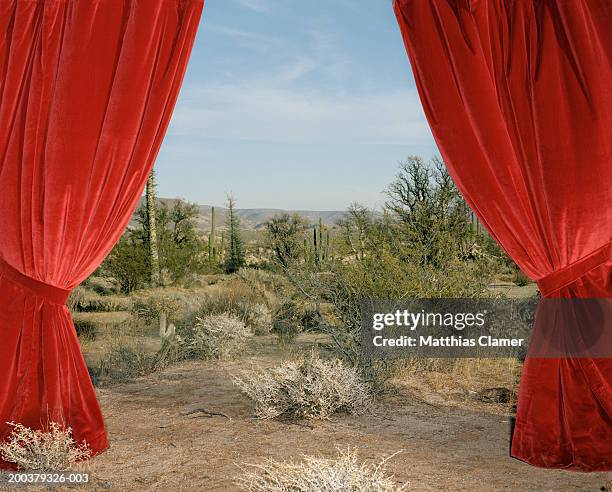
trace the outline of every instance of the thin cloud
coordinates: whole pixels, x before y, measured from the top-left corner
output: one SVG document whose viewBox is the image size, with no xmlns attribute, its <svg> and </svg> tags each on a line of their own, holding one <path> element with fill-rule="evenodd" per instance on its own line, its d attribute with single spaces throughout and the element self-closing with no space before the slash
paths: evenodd
<svg viewBox="0 0 612 492">
<path fill-rule="evenodd" d="M 315 60 L 309 57 L 303 57 L 305 58 L 298 59 L 281 68 L 277 73 L 276 78 L 278 82 L 287 83 L 298 81 L 309 74 L 320 68 L 320 64 Z"/>
<path fill-rule="evenodd" d="M 416 91 L 407 89 L 384 93 L 342 95 L 325 93 L 319 90 L 299 90 L 287 88 L 270 88 L 263 85 L 256 86 L 244 84 L 185 86 L 182 104 L 177 107 L 170 131 L 173 135 L 201 138 L 287 143 L 409 144 L 426 145 L 431 142 L 431 136 L 420 105 Z"/>
<path fill-rule="evenodd" d="M 271 3 L 267 0 L 236 0 L 238 4 L 244 8 L 257 12 L 269 12 L 271 9 Z"/>
</svg>

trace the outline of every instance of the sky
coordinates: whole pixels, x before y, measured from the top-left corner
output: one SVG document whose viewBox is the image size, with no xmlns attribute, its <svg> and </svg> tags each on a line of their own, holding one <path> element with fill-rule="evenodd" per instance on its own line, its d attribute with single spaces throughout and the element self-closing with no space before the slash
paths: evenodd
<svg viewBox="0 0 612 492">
<path fill-rule="evenodd" d="M 413 154 L 429 158 L 438 153 L 423 113 L 390 0 L 206 0 L 202 19 L 177 106 L 156 164 L 159 196 L 182 198 L 202 204 L 223 206 L 228 192 L 235 196 L 239 208 L 274 208 L 300 210 L 342 210 L 355 201 L 375 209 L 384 203 L 383 191 L 397 172 L 398 162 Z"/>
</svg>

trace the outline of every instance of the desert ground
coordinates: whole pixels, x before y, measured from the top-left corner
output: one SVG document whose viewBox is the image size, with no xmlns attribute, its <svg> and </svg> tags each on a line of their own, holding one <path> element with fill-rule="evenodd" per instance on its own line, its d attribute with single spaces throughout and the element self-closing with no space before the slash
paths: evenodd
<svg viewBox="0 0 612 492">
<path fill-rule="evenodd" d="M 404 378 L 397 392 L 379 402 L 374 412 L 358 417 L 340 416 L 321 422 L 262 421 L 254 419 L 252 407 L 232 383 L 230 375 L 243 368 L 272 366 L 288 355 L 275 341 L 273 336 L 258 337 L 246 358 L 226 362 L 210 361 L 187 362 L 130 382 L 98 390 L 112 447 L 85 466 L 92 476 L 92 484 L 78 487 L 84 490 L 240 491 L 236 481 L 243 467 L 269 459 L 298 459 L 305 454 L 332 456 L 340 449 L 354 448 L 363 460 L 377 461 L 399 451 L 387 464 L 398 485 L 405 485 L 406 490 L 482 491 L 595 491 L 610 490 L 610 475 L 538 469 L 511 458 L 508 453 L 512 408 L 505 404 L 483 402 L 476 395 L 477 384 L 473 390 L 452 377 Z M 290 351 L 309 350 L 320 341 L 321 336 L 302 334 Z"/>
</svg>

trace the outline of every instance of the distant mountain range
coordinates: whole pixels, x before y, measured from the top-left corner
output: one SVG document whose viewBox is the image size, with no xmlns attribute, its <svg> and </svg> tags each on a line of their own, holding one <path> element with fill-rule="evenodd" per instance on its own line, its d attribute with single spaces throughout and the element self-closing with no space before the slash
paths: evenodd
<svg viewBox="0 0 612 492">
<path fill-rule="evenodd" d="M 256 208 L 254 209 L 236 209 L 237 214 L 240 219 L 241 228 L 249 230 L 258 230 L 264 228 L 266 222 L 276 215 L 286 212 L 292 214 L 297 213 L 313 225 L 318 223 L 320 217 L 326 226 L 330 227 L 334 227 L 338 221 L 346 216 L 346 211 L 327 211 L 293 210 Z M 198 229 L 209 232 L 211 223 L 211 213 L 212 207 L 208 205 L 198 205 L 199 213 L 196 222 Z M 225 229 L 227 214 L 227 209 L 222 207 L 215 207 L 216 228 L 220 230 Z M 158 198 L 157 201 L 163 203 L 169 207 L 173 206 L 177 199 L 162 198 Z M 144 204 L 144 198 L 141 198 L 139 207 Z M 134 220 L 131 225 L 135 225 Z"/>
</svg>

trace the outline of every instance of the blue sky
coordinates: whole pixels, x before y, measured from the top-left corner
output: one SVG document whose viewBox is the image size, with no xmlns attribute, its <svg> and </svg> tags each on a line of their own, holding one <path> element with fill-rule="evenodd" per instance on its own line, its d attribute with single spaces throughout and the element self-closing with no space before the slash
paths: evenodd
<svg viewBox="0 0 612 492">
<path fill-rule="evenodd" d="M 203 16 L 182 90 L 171 125 L 156 164 L 160 197 L 180 197 L 203 204 L 223 205 L 227 191 L 234 193 L 240 208 L 271 208 L 329 210 L 344 209 L 354 200 L 374 208 L 385 202 L 381 191 L 393 178 L 399 161 L 413 153 L 428 158 L 436 154 L 437 150 L 423 114 L 390 0 L 206 0 Z"/>
</svg>

